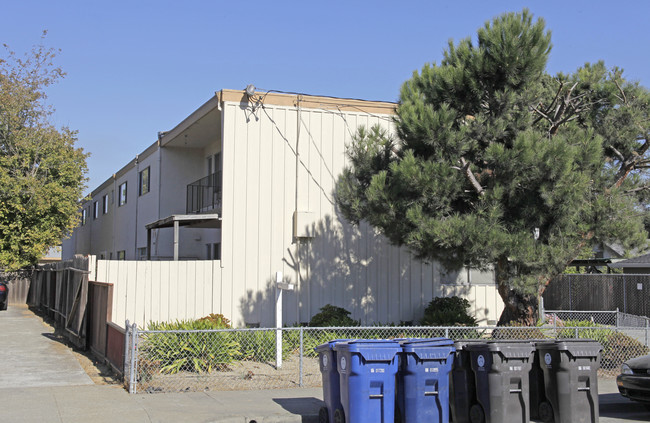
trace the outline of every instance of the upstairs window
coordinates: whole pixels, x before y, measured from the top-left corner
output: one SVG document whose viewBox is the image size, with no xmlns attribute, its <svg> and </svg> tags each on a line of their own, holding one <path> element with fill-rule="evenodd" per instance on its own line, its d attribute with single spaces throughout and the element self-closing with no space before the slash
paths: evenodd
<svg viewBox="0 0 650 423">
<path fill-rule="evenodd" d="M 127 182 L 125 182 L 118 186 L 118 197 L 119 201 L 118 205 L 121 206 L 125 205 L 127 201 Z"/>
<path fill-rule="evenodd" d="M 87 215 L 87 211 L 86 208 L 83 208 L 81 214 L 81 224 L 82 226 L 86 224 Z"/>
<path fill-rule="evenodd" d="M 102 197 L 102 208 L 103 214 L 107 214 L 109 209 L 109 196 L 110 195 L 106 194 Z"/>
<path fill-rule="evenodd" d="M 97 219 L 99 216 L 99 204 L 96 200 L 93 204 L 93 219 Z"/>
<path fill-rule="evenodd" d="M 139 194 L 140 196 L 145 194 L 149 192 L 150 190 L 150 167 L 147 167 L 139 173 Z"/>
</svg>

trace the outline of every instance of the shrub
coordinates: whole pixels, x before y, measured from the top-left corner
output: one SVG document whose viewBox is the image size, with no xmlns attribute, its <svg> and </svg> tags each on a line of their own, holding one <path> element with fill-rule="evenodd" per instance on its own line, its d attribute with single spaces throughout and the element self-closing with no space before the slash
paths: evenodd
<svg viewBox="0 0 650 423">
<path fill-rule="evenodd" d="M 468 300 L 455 296 L 450 297 L 436 297 L 429 303 L 424 312 L 424 316 L 421 322 L 422 325 L 433 326 L 477 326 L 476 319 L 469 314 L 470 304 Z"/>
<path fill-rule="evenodd" d="M 265 362 L 276 359 L 276 332 L 273 330 L 248 330 L 246 331 L 239 331 L 235 334 L 239 345 L 240 359 L 250 361 Z M 286 342 L 285 338 L 287 334 L 283 332 L 282 353 L 285 358 L 291 353 L 293 349 L 290 342 Z"/>
<path fill-rule="evenodd" d="M 220 329 L 224 328 L 224 320 L 208 317 L 196 320 L 187 320 L 172 322 L 151 322 L 148 326 L 150 330 L 163 332 L 155 332 L 147 335 L 141 348 L 142 358 L 148 362 L 156 363 L 162 373 L 174 374 L 181 371 L 202 372 L 210 372 L 214 370 L 225 370 L 239 355 L 239 346 L 232 332 L 175 332 L 179 331 L 202 331 Z"/>
<path fill-rule="evenodd" d="M 314 327 L 348 327 L 359 326 L 361 322 L 356 321 L 348 316 L 352 313 L 342 308 L 328 304 L 320 309 L 320 312 L 313 316 L 309 322 L 309 326 Z"/>
<path fill-rule="evenodd" d="M 577 335 L 579 339 L 591 339 L 600 342 L 603 348 L 601 359 L 601 368 L 605 370 L 618 370 L 621 364 L 627 360 L 635 357 L 648 354 L 649 350 L 644 344 L 623 332 L 618 332 L 611 328 L 602 326 L 589 321 L 579 321 L 569 320 L 564 322 L 567 328 L 560 331 L 559 338 L 574 338 L 576 335 L 576 328 L 579 328 Z"/>
</svg>

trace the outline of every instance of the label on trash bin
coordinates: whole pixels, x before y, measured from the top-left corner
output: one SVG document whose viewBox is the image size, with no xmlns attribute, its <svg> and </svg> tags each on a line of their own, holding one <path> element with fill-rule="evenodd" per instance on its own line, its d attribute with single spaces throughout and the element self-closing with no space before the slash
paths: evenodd
<svg viewBox="0 0 650 423">
<path fill-rule="evenodd" d="M 345 371 L 347 366 L 347 362 L 345 357 L 343 355 L 340 360 L 340 369 L 343 371 Z"/>
<path fill-rule="evenodd" d="M 578 366 L 578 370 L 581 371 L 589 371 L 591 370 L 591 366 Z"/>
<path fill-rule="evenodd" d="M 552 367 L 551 366 L 552 360 L 551 354 L 550 353 L 546 353 L 544 357 L 544 360 L 548 368 Z"/>
<path fill-rule="evenodd" d="M 383 368 L 371 368 L 371 373 L 385 373 L 385 369 Z"/>
<path fill-rule="evenodd" d="M 484 369 L 485 363 L 485 357 L 482 355 L 478 355 L 477 360 L 477 365 L 479 366 L 479 370 L 486 370 Z"/>
<path fill-rule="evenodd" d="M 323 367 L 327 367 L 328 366 L 328 362 L 329 360 L 327 355 L 325 355 L 327 354 L 323 355 L 322 360 Z"/>
<path fill-rule="evenodd" d="M 439 371 L 440 370 L 436 367 L 437 368 L 425 368 L 425 373 L 438 373 Z"/>
</svg>

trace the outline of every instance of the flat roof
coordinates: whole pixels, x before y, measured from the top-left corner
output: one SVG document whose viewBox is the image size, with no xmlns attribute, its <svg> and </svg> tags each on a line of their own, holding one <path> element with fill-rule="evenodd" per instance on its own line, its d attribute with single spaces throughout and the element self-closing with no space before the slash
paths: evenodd
<svg viewBox="0 0 650 423">
<path fill-rule="evenodd" d="M 184 214 L 182 215 L 173 215 L 145 225 L 146 230 L 154 229 L 175 227 L 173 226 L 177 221 L 179 226 L 187 226 L 201 228 L 221 228 L 221 217 L 217 214 Z"/>
</svg>

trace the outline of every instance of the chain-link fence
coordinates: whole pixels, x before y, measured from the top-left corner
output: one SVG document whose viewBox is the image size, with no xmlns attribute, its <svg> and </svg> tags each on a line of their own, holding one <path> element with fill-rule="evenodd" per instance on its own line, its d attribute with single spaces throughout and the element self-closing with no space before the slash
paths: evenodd
<svg viewBox="0 0 650 423">
<path fill-rule="evenodd" d="M 296 387 L 317 387 L 321 385 L 321 375 L 314 347 L 333 339 L 383 339 L 444 337 L 454 339 L 503 339 L 595 339 L 603 345 L 601 376 L 613 376 L 618 374 L 620 366 L 627 359 L 648 354 L 650 328 L 627 328 L 597 325 L 588 321 L 574 327 L 563 326 L 559 319 L 540 327 L 421 327 L 317 328 L 245 329 L 189 331 L 140 331 L 135 325 L 127 326 L 125 360 L 125 381 L 131 393 L 266 389 Z"/>
<path fill-rule="evenodd" d="M 577 311 L 555 310 L 545 310 L 545 317 L 547 321 L 552 323 L 555 319 L 565 325 L 569 325 L 573 322 L 591 322 L 595 324 L 619 327 L 633 327 L 644 328 L 650 326 L 650 319 L 644 316 L 639 316 L 617 311 Z"/>
</svg>

